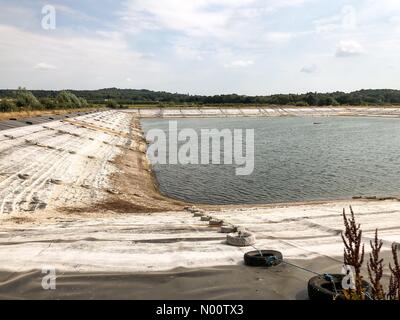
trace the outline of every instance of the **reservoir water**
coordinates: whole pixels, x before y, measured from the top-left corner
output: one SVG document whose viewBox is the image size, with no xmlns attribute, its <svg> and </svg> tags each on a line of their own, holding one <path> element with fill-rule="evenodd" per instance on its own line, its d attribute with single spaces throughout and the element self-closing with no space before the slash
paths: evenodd
<svg viewBox="0 0 400 320">
<path fill-rule="evenodd" d="M 251 118 L 238 118 L 174 119 L 178 124 L 178 129 L 193 128 L 198 132 L 202 129 L 254 129 L 255 138 L 254 145 L 254 172 L 247 176 L 235 176 L 235 165 L 215 164 L 200 165 L 164 164 L 155 164 L 154 168 L 161 192 L 171 197 L 192 202 L 215 204 L 250 204 L 339 199 L 362 195 L 395 196 L 400 195 L 400 119 L 360 117 L 331 117 L 319 118 L 297 117 Z M 169 119 L 142 119 L 142 126 L 146 134 L 151 129 L 163 129 L 168 135 Z"/>
</svg>

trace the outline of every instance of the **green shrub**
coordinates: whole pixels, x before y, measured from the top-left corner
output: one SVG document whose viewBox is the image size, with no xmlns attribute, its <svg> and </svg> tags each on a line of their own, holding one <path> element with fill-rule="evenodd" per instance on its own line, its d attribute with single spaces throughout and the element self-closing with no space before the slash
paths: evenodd
<svg viewBox="0 0 400 320">
<path fill-rule="evenodd" d="M 88 107 L 89 106 L 87 100 L 83 98 L 79 98 L 81 105 L 81 107 Z"/>
<path fill-rule="evenodd" d="M 79 108 L 87 106 L 87 102 L 85 99 L 79 98 L 74 94 L 70 92 L 66 91 L 62 91 L 57 95 L 56 100 L 55 100 L 59 108 L 67 108 L 65 109 L 72 108 Z"/>
<path fill-rule="evenodd" d="M 40 102 L 44 108 L 44 109 L 49 110 L 53 110 L 58 108 L 58 106 L 54 99 L 46 98 L 42 98 L 44 99 L 40 99 Z"/>
<path fill-rule="evenodd" d="M 295 106 L 309 106 L 307 102 L 303 101 L 299 101 L 295 103 Z"/>
<path fill-rule="evenodd" d="M 0 100 L 0 112 L 10 112 L 15 111 L 18 109 L 13 101 L 2 99 L 4 100 Z"/>
<path fill-rule="evenodd" d="M 28 109 L 41 109 L 42 107 L 38 99 L 29 91 L 28 91 L 24 88 L 19 88 L 15 93 L 16 102 L 16 106 L 19 108 Z"/>
<path fill-rule="evenodd" d="M 118 103 L 114 100 L 110 99 L 112 100 L 108 100 L 106 104 L 106 107 L 109 108 L 114 109 L 118 109 L 119 107 Z"/>
</svg>

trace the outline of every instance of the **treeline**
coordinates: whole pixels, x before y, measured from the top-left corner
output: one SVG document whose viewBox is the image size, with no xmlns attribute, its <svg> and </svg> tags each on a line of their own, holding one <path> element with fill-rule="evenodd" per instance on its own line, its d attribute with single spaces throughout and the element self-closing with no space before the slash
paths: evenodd
<svg viewBox="0 0 400 320">
<path fill-rule="evenodd" d="M 79 97 L 72 93 L 67 91 L 61 91 L 51 98 L 46 96 L 38 97 L 31 92 L 23 88 L 20 88 L 15 91 L 10 91 L 5 95 L 0 95 L 0 112 L 9 112 L 33 110 L 47 110 L 62 109 L 85 108 L 90 106 L 85 98 Z"/>
<path fill-rule="evenodd" d="M 135 104 L 156 104 L 167 107 L 177 104 L 194 105 L 246 104 L 282 105 L 305 106 L 328 106 L 351 105 L 355 106 L 380 105 L 400 105 L 400 90 L 391 90 L 387 89 L 377 90 L 362 90 L 349 93 L 340 92 L 326 93 L 282 94 L 263 96 L 251 96 L 232 94 L 208 96 L 161 92 L 146 90 L 126 89 L 108 88 L 110 89 L 88 90 L 52 91 L 44 90 L 35 90 L 31 92 L 21 89 L 16 91 L 8 90 L 0 90 L 0 97 L 3 108 L 11 108 L 13 103 L 15 108 L 24 107 L 28 106 L 34 108 L 40 106 L 45 109 L 79 107 L 87 106 L 87 104 L 99 105 L 100 104 L 115 108 Z"/>
</svg>

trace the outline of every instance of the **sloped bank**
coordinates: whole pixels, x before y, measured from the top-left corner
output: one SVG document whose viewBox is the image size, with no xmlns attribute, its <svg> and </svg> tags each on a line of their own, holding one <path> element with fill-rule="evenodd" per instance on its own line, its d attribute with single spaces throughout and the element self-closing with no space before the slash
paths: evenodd
<svg viewBox="0 0 400 320">
<path fill-rule="evenodd" d="M 0 219 L 11 222 L 38 221 L 48 218 L 58 218 L 65 215 L 93 216 L 110 212 L 119 213 L 163 211 L 182 209 L 182 203 L 163 197 L 158 193 L 153 174 L 146 156 L 146 147 L 138 120 L 134 115 L 116 111 L 106 111 L 22 127 L 5 130 L 0 133 Z"/>
</svg>

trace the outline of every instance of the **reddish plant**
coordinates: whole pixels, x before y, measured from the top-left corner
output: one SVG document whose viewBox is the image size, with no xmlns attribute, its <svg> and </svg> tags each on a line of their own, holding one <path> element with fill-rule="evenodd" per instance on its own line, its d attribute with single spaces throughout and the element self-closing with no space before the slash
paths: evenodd
<svg viewBox="0 0 400 320">
<path fill-rule="evenodd" d="M 389 266 L 391 273 L 390 282 L 389 286 L 388 299 L 393 300 L 400 300 L 400 265 L 399 263 L 397 249 L 398 251 L 398 245 L 394 243 L 392 245 L 392 252 L 394 264 L 394 266 L 393 267 L 390 263 Z"/>
<path fill-rule="evenodd" d="M 383 287 L 381 283 L 381 280 L 383 276 L 383 259 L 380 258 L 380 252 L 383 244 L 382 240 L 378 240 L 378 230 L 376 228 L 374 241 L 371 240 L 370 243 L 372 250 L 367 265 L 369 277 L 372 285 L 372 292 L 374 300 L 385 300 L 385 295 Z"/>
<path fill-rule="evenodd" d="M 345 230 L 341 235 L 345 247 L 344 250 L 344 264 L 354 267 L 355 275 L 355 292 L 359 299 L 364 299 L 364 294 L 362 286 L 362 281 L 361 268 L 364 261 L 364 246 L 362 243 L 362 231 L 360 225 L 356 224 L 354 213 L 352 207 L 350 207 L 351 217 L 347 218 L 345 209 L 343 209 L 343 215 Z"/>
<path fill-rule="evenodd" d="M 367 265 L 369 277 L 372 285 L 372 298 L 375 300 L 400 300 L 400 266 L 398 254 L 399 245 L 395 243 L 392 244 L 393 265 L 389 263 L 389 268 L 391 273 L 388 291 L 387 295 L 381 283 L 383 276 L 383 259 L 380 258 L 380 252 L 383 245 L 383 241 L 378 239 L 378 229 L 376 229 L 374 241 L 370 241 L 372 251 L 369 258 Z M 360 225 L 356 224 L 354 212 L 350 206 L 351 215 L 348 219 L 344 208 L 343 214 L 345 229 L 342 233 L 342 237 L 344 244 L 344 263 L 354 267 L 355 273 L 356 290 L 344 290 L 343 292 L 346 299 L 351 300 L 365 300 L 365 293 L 362 287 L 362 282 L 361 269 L 364 258 L 364 245 L 362 245 L 362 231 Z"/>
</svg>

